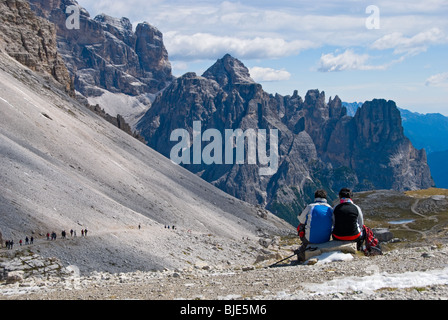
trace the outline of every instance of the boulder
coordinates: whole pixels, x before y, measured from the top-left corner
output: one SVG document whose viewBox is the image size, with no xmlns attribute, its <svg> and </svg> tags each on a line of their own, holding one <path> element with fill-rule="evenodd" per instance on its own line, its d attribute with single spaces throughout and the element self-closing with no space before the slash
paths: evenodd
<svg viewBox="0 0 448 320">
<path fill-rule="evenodd" d="M 356 242 L 340 241 L 331 241 L 321 244 L 309 244 L 305 253 L 305 260 L 308 260 L 313 257 L 321 255 L 322 253 L 331 252 L 335 252 L 339 251 L 345 253 L 356 254 L 357 251 Z"/>
<path fill-rule="evenodd" d="M 393 233 L 388 229 L 386 228 L 374 228 L 372 230 L 376 238 L 381 242 L 387 242 L 393 239 L 394 237 Z"/>
</svg>

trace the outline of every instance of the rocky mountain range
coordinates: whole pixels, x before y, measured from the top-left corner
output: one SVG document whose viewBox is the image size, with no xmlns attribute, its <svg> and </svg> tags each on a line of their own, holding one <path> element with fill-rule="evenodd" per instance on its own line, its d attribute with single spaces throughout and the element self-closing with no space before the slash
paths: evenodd
<svg viewBox="0 0 448 320">
<path fill-rule="evenodd" d="M 54 1 L 38 0 L 30 0 L 31 7 L 38 15 L 47 19 L 55 25 L 57 36 L 58 51 L 63 58 L 73 80 L 79 98 L 86 100 L 91 105 L 98 105 L 113 117 L 119 114 L 133 127 L 138 118 L 150 107 L 155 95 L 166 87 L 174 78 L 171 72 L 171 65 L 168 59 L 168 53 L 163 43 L 163 35 L 158 29 L 147 23 L 139 23 L 134 30 L 131 21 L 126 18 L 116 18 L 103 14 L 93 17 L 74 0 L 58 0 Z M 72 12 L 70 8 L 76 8 L 79 13 L 79 27 L 67 28 L 67 21 L 70 16 L 66 11 Z"/>
<path fill-rule="evenodd" d="M 56 0 L 52 1 L 30 0 L 31 9 L 49 24 L 53 23 L 58 57 L 64 60 L 71 82 L 65 77 L 63 82 L 76 93 L 78 100 L 97 107 L 90 108 L 105 113 L 129 123 L 131 130 L 136 129 L 149 146 L 169 158 L 176 142 L 169 139 L 177 128 L 193 134 L 194 122 L 200 122 L 202 131 L 213 129 L 224 134 L 225 130 L 255 130 L 278 131 L 278 160 L 272 175 L 260 176 L 260 164 L 245 164 L 231 163 L 210 165 L 202 163 L 183 165 L 189 170 L 229 194 L 252 204 L 267 208 L 293 225 L 297 223 L 296 216 L 312 198 L 316 188 L 325 188 L 333 200 L 339 188 L 346 186 L 358 191 L 377 189 L 405 190 L 430 187 L 434 185 L 427 162 L 425 151 L 414 148 L 404 133 L 399 112 L 394 102 L 378 99 L 366 102 L 353 116 L 349 116 L 339 97 L 327 98 L 324 92 L 310 89 L 303 99 L 296 90 L 291 96 L 270 95 L 251 78 L 248 70 L 241 61 L 229 55 L 220 59 L 201 76 L 189 72 L 178 78 L 173 77 L 162 33 L 148 23 L 138 24 L 134 30 L 128 18 L 117 19 L 102 13 L 94 18 L 74 0 Z M 79 11 L 79 28 L 67 28 L 67 7 Z M 273 151 L 266 143 L 266 155 Z M 208 146 L 204 142 L 201 151 Z"/>
<path fill-rule="evenodd" d="M 178 78 L 157 97 L 152 106 L 139 122 L 137 128 L 151 147 L 168 157 L 178 141 L 170 141 L 172 132 L 179 128 L 187 130 L 193 137 L 193 122 L 200 121 L 203 130 L 215 129 L 223 133 L 227 129 L 240 129 L 244 132 L 249 129 L 279 130 L 279 158 L 278 169 L 272 176 L 262 176 L 258 174 L 259 165 L 249 164 L 184 164 L 186 168 L 230 194 L 250 203 L 262 205 L 292 224 L 296 224 L 296 216 L 312 198 L 316 188 L 326 188 L 333 200 L 340 188 L 346 186 L 358 191 L 377 189 L 407 190 L 430 187 L 434 185 L 427 162 L 425 150 L 416 150 L 404 134 L 399 111 L 394 102 L 378 99 L 366 102 L 353 117 L 349 116 L 339 97 L 326 99 L 325 93 L 318 90 L 309 90 L 304 99 L 295 92 L 290 96 L 272 95 L 265 92 L 261 85 L 252 80 L 248 70 L 240 60 L 226 54 L 201 76 L 190 72 Z"/>
</svg>

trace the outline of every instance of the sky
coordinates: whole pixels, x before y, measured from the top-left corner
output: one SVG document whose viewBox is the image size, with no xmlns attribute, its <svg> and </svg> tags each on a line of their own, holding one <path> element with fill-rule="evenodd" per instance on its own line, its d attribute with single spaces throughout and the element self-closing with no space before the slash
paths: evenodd
<svg viewBox="0 0 448 320">
<path fill-rule="evenodd" d="M 318 1 L 284 0 L 269 1 L 263 0 L 230 1 L 210 0 L 194 1 L 183 0 L 78 0 L 79 5 L 87 9 L 92 17 L 104 13 L 117 18 L 128 17 L 135 26 L 143 21 L 157 27 L 163 34 L 175 77 L 190 72 L 196 72 L 199 76 L 218 59 L 229 53 L 247 66 L 253 79 L 262 84 L 264 90 L 272 94 L 291 95 L 296 89 L 303 98 L 310 89 L 325 91 L 327 99 L 338 95 L 344 102 L 361 102 L 378 98 L 395 101 L 398 107 L 421 113 L 440 113 L 448 116 L 448 0 L 429 0 L 425 1 L 403 0 L 392 1 L 378 0 L 349 0 L 345 1 L 327 0 Z"/>
</svg>

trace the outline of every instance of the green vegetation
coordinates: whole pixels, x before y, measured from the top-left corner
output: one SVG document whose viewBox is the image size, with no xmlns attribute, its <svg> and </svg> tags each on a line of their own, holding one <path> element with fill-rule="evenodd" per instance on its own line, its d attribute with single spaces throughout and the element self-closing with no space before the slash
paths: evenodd
<svg viewBox="0 0 448 320">
<path fill-rule="evenodd" d="M 445 206 L 438 206 L 433 203 L 428 203 L 434 195 L 443 195 L 448 197 L 448 189 L 443 189 L 431 188 L 429 189 L 405 192 L 387 191 L 372 191 L 359 193 L 355 194 L 354 200 L 363 210 L 365 217 L 365 223 L 372 228 L 387 228 L 393 233 L 394 237 L 402 241 L 392 246 L 396 247 L 411 242 L 423 241 L 429 238 L 447 234 L 448 228 L 448 208 Z M 403 223 L 391 223 L 394 221 L 403 221 Z"/>
<path fill-rule="evenodd" d="M 434 188 L 430 188 L 428 189 L 412 191 L 408 191 L 404 193 L 408 196 L 420 198 L 424 198 L 436 195 L 443 195 L 448 197 L 448 189 Z"/>
</svg>

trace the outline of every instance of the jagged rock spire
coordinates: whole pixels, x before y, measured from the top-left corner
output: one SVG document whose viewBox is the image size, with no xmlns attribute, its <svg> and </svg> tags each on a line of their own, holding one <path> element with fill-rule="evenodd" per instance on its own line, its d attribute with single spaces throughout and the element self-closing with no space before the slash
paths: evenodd
<svg viewBox="0 0 448 320">
<path fill-rule="evenodd" d="M 255 81 L 251 77 L 248 68 L 239 60 L 233 57 L 229 54 L 227 54 L 221 59 L 220 59 L 203 74 L 203 77 L 214 80 L 219 83 L 222 88 L 227 89 L 231 88 L 238 84 L 255 84 Z"/>
</svg>

